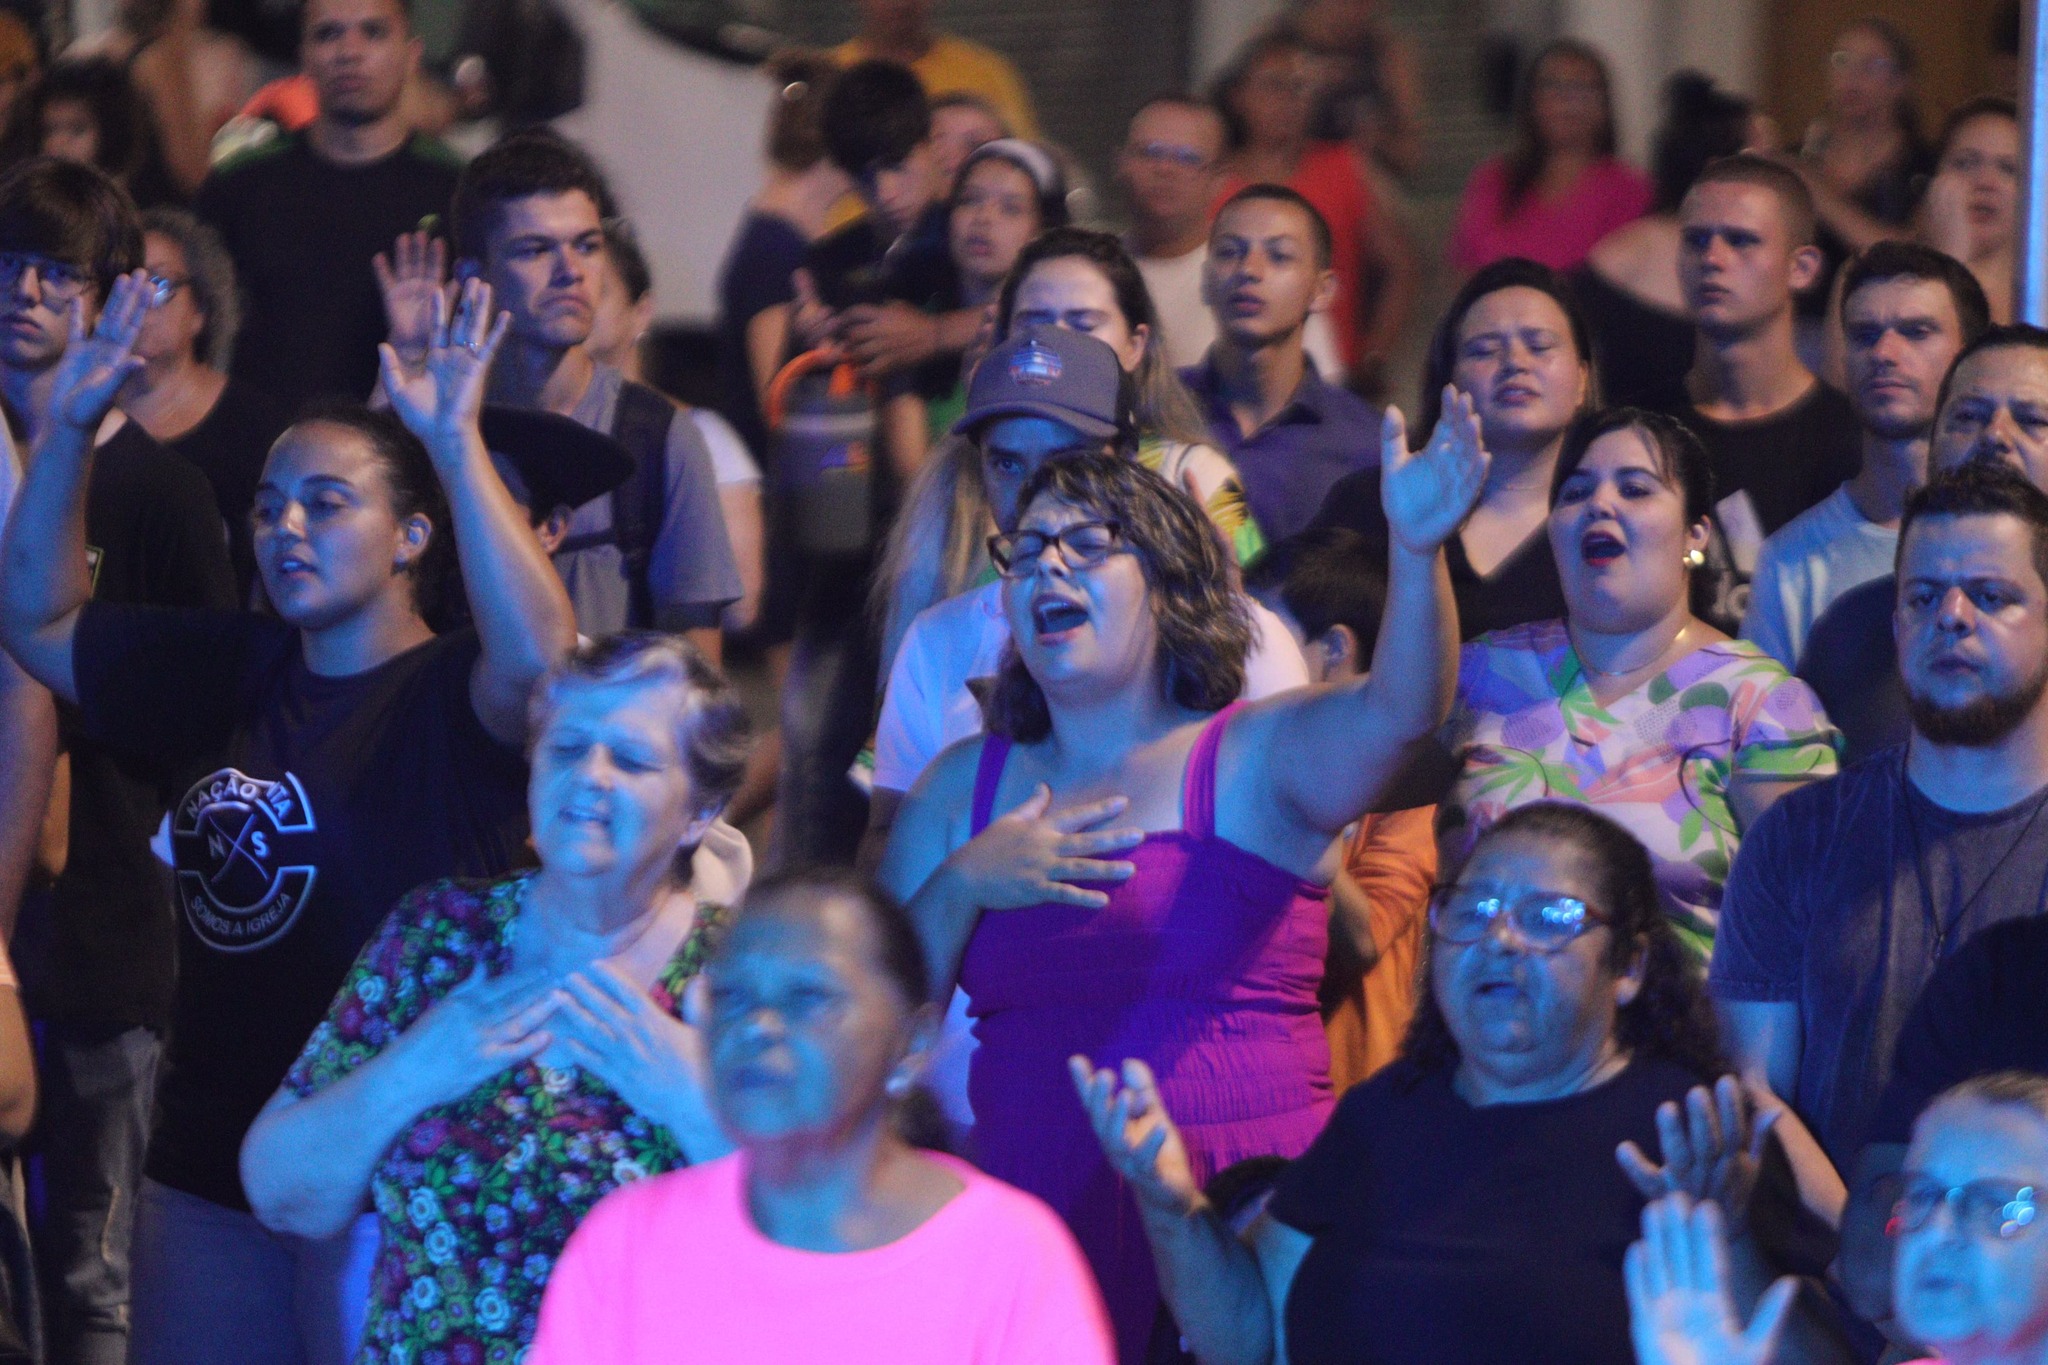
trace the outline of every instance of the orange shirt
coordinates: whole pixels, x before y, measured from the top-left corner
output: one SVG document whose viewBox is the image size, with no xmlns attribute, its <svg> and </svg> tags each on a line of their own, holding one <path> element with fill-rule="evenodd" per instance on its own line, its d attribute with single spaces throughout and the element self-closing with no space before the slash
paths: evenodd
<svg viewBox="0 0 2048 1365">
<path fill-rule="evenodd" d="M 1339 1094 L 1391 1062 L 1398 1053 L 1414 1011 L 1426 929 L 1427 901 L 1439 869 L 1433 806 L 1363 817 L 1344 849 L 1344 870 L 1365 893 L 1371 935 L 1379 957 L 1370 970 L 1361 972 L 1356 954 L 1333 933 L 1323 993 L 1334 1086 Z"/>
</svg>

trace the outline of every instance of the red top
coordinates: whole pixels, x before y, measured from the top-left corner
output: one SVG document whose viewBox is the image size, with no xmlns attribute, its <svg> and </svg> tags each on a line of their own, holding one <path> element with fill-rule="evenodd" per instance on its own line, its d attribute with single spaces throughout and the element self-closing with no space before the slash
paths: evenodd
<svg viewBox="0 0 2048 1365">
<path fill-rule="evenodd" d="M 1509 214 L 1506 210 L 1506 162 L 1499 156 L 1482 163 L 1473 173 L 1461 198 L 1449 256 L 1454 268 L 1470 273 L 1505 257 L 1522 256 L 1564 272 L 1581 265 L 1597 240 L 1648 212 L 1654 198 L 1653 185 L 1643 174 L 1615 158 L 1595 162 L 1563 198 L 1548 201 L 1531 189 Z"/>
</svg>

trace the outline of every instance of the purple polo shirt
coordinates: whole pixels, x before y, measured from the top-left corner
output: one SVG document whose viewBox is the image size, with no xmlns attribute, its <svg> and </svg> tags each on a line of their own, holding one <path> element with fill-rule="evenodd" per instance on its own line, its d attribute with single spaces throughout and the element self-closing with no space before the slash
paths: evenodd
<svg viewBox="0 0 2048 1365">
<path fill-rule="evenodd" d="M 1322 381 L 1311 360 L 1298 388 L 1283 410 L 1248 436 L 1242 436 L 1224 398 L 1212 356 L 1178 374 L 1202 408 L 1215 441 L 1235 464 L 1244 485 L 1248 507 L 1270 544 L 1305 529 L 1321 507 L 1330 487 L 1350 472 L 1377 465 L 1381 413 L 1355 395 Z"/>
</svg>

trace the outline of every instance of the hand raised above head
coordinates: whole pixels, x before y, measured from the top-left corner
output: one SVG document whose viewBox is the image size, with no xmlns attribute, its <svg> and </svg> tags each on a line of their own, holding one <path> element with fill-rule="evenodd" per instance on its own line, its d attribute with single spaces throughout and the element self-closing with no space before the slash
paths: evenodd
<svg viewBox="0 0 2048 1365">
<path fill-rule="evenodd" d="M 143 361 L 132 353 L 143 322 L 154 301 L 154 287 L 143 269 L 116 278 L 92 329 L 86 329 L 84 299 L 74 299 L 69 309 L 69 340 L 53 374 L 49 411 L 54 421 L 89 431 L 96 430 L 114 404 L 123 383 L 142 366 Z"/>
<path fill-rule="evenodd" d="M 1646 1205 L 1642 1216 L 1643 1238 L 1628 1249 L 1624 1265 L 1632 1338 L 1639 1365 L 1769 1365 L 1797 1286 L 1790 1278 L 1779 1279 L 1762 1297 L 1747 1328 L 1739 1322 L 1731 1296 L 1727 1246 L 1719 1210 L 1711 1201 L 1695 1205 L 1685 1194 L 1673 1193 Z"/>
<path fill-rule="evenodd" d="M 1405 418 L 1397 408 L 1389 407 L 1382 422 L 1382 506 L 1393 536 L 1406 549 L 1419 553 L 1435 552 L 1458 529 L 1480 498 L 1489 464 L 1473 399 L 1448 384 L 1444 390 L 1441 416 L 1422 450 L 1409 451 Z"/>
<path fill-rule="evenodd" d="M 382 297 L 387 323 L 387 339 L 409 371 L 424 367 L 436 320 L 435 301 L 454 293 L 447 283 L 447 243 L 421 230 L 399 235 L 390 254 L 378 253 L 372 263 Z"/>
<path fill-rule="evenodd" d="M 510 314 L 494 312 L 491 286 L 473 278 L 464 285 L 451 319 L 448 297 L 437 294 L 434 304 L 434 324 L 423 368 L 409 373 L 388 341 L 379 347 L 384 387 L 395 413 L 438 459 L 457 451 L 476 428 L 491 362 L 510 325 Z"/>
</svg>

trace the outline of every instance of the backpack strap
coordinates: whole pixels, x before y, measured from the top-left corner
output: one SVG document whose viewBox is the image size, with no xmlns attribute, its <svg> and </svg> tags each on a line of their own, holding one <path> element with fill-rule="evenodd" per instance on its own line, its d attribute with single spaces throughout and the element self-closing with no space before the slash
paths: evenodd
<svg viewBox="0 0 2048 1365">
<path fill-rule="evenodd" d="M 628 626 L 650 629 L 655 623 L 655 611 L 648 571 L 667 508 L 667 448 L 671 423 L 682 415 L 675 403 L 646 385 L 622 380 L 611 433 L 634 458 L 633 474 L 612 493 L 613 540 L 621 554 L 628 583 Z"/>
</svg>

